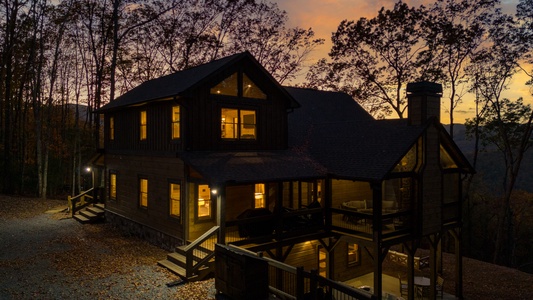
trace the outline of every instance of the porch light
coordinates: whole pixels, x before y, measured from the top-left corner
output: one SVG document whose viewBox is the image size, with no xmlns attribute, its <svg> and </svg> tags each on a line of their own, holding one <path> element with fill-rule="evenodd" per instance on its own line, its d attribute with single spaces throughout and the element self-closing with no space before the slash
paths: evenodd
<svg viewBox="0 0 533 300">
<path fill-rule="evenodd" d="M 216 190 L 218 189 L 211 189 L 211 193 L 214 195 L 216 195 L 218 191 Z"/>
<path fill-rule="evenodd" d="M 91 167 L 86 167 L 86 172 L 88 172 L 88 173 L 92 171 Z"/>
</svg>

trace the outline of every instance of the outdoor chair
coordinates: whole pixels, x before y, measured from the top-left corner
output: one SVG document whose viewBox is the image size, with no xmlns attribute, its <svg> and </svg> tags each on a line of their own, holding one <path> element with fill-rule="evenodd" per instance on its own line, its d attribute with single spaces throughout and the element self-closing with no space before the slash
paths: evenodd
<svg viewBox="0 0 533 300">
<path fill-rule="evenodd" d="M 402 281 L 401 276 L 402 275 L 398 274 L 399 285 L 400 291 L 402 297 L 405 296 L 407 297 L 408 295 L 408 283 L 404 281 Z"/>
</svg>

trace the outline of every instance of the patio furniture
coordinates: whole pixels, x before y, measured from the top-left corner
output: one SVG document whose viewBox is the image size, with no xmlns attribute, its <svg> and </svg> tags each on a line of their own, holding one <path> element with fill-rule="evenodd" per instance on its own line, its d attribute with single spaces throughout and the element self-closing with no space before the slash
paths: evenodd
<svg viewBox="0 0 533 300">
<path fill-rule="evenodd" d="M 414 283 L 416 287 L 417 293 L 417 298 L 424 299 L 426 296 L 426 298 L 430 296 L 430 279 L 426 277 L 419 276 L 415 276 L 414 279 Z"/>
<path fill-rule="evenodd" d="M 402 275 L 398 274 L 398 278 L 399 282 L 400 293 L 402 297 L 405 296 L 407 297 L 408 295 L 408 283 L 406 281 L 402 281 L 401 276 Z"/>
</svg>

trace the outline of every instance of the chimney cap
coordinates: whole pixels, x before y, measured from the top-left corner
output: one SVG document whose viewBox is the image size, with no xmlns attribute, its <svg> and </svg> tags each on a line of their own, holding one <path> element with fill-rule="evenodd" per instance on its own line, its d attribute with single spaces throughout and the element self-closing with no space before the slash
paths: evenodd
<svg viewBox="0 0 533 300">
<path fill-rule="evenodd" d="M 425 81 L 420 81 L 422 82 L 408 83 L 407 85 L 406 92 L 409 93 L 425 93 L 442 94 L 443 88 L 442 90 L 442 85 L 437 83 Z"/>
</svg>

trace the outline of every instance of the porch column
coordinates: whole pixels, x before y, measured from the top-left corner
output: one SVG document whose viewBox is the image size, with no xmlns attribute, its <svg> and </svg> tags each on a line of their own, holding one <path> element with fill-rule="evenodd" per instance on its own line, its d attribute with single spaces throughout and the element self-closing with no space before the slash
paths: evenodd
<svg viewBox="0 0 533 300">
<path fill-rule="evenodd" d="M 332 204 L 332 185 L 331 178 L 327 177 L 325 180 L 324 206 L 325 210 L 325 226 L 327 230 L 331 230 L 332 220 L 332 214 L 331 210 Z"/>
<path fill-rule="evenodd" d="M 371 183 L 371 188 L 373 192 L 373 216 L 372 220 L 373 232 L 373 239 L 374 249 L 373 253 L 374 259 L 374 295 L 380 300 L 382 296 L 382 262 L 385 255 L 382 251 L 382 211 L 382 181 Z"/>
<path fill-rule="evenodd" d="M 439 233 L 428 236 L 428 240 L 430 241 L 430 255 L 429 259 L 430 273 L 430 299 L 436 299 L 436 292 L 437 270 L 437 261 L 438 249 L 441 238 Z"/>
<path fill-rule="evenodd" d="M 462 233 L 461 228 L 457 228 L 450 231 L 455 240 L 455 280 L 456 284 L 455 289 L 455 296 L 459 299 L 463 299 L 463 262 L 462 258 L 463 256 L 462 237 Z"/>
<path fill-rule="evenodd" d="M 219 228 L 218 239 L 217 243 L 225 245 L 226 225 L 226 201 L 225 193 L 226 189 L 225 185 L 215 185 L 216 191 L 217 191 L 215 195 L 211 195 L 216 197 L 217 225 Z"/>
</svg>

